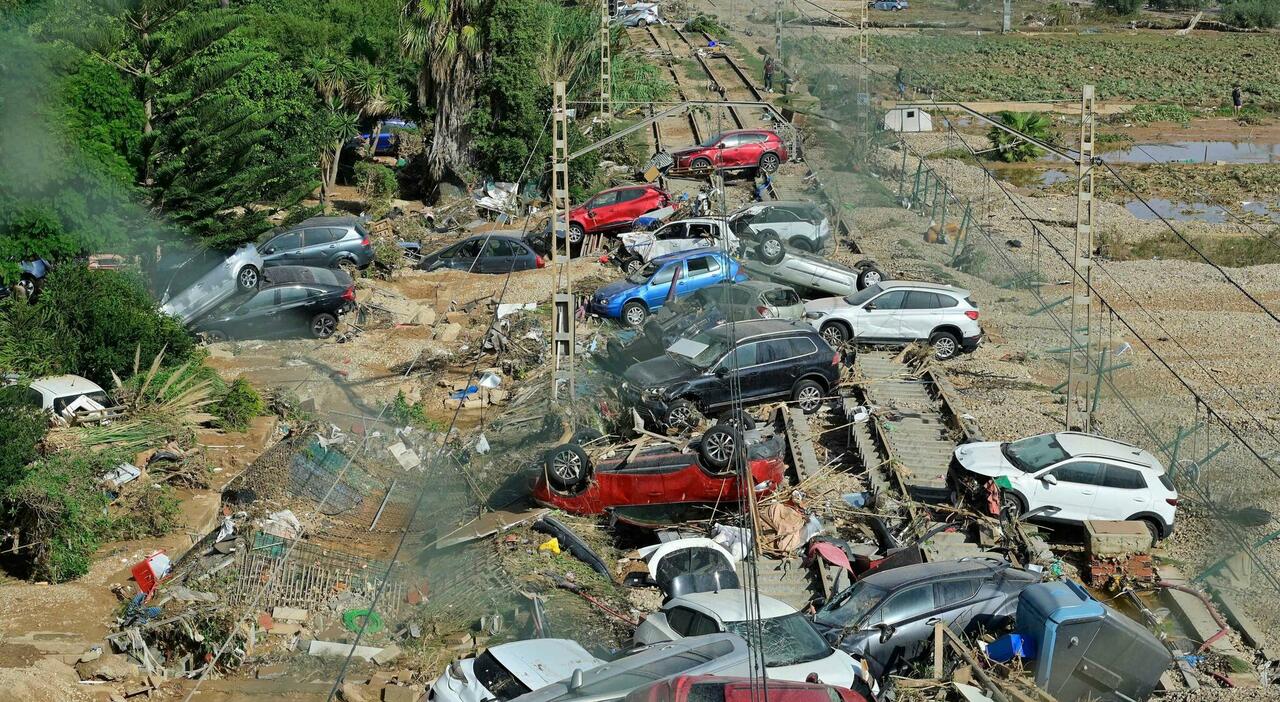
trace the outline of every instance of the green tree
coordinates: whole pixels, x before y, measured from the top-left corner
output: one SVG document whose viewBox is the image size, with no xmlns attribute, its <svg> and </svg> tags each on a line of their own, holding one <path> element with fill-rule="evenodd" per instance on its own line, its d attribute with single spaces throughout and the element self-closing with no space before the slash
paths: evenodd
<svg viewBox="0 0 1280 702">
<path fill-rule="evenodd" d="M 1042 155 L 1043 150 L 1023 138 L 994 126 L 988 131 L 988 137 L 998 152 L 999 158 L 1007 162 L 1016 162 L 1032 160 Z M 1051 122 L 1046 116 L 1040 113 L 1002 111 L 997 115 L 1003 125 L 1021 134 L 1043 141 L 1048 139 Z"/>
<path fill-rule="evenodd" d="M 1223 3 L 1222 20 L 1229 25 L 1242 27 L 1273 28 L 1280 24 L 1280 0 L 1230 0 Z"/>
<path fill-rule="evenodd" d="M 24 467 L 39 457 L 39 447 L 47 432 L 49 421 L 44 412 L 22 401 L 23 388 L 19 385 L 0 389 L 0 493 L 21 478 Z"/>
<path fill-rule="evenodd" d="M 1143 4 L 1143 0 L 1099 0 L 1098 6 L 1116 15 L 1126 16 L 1134 14 L 1142 8 Z"/>
</svg>

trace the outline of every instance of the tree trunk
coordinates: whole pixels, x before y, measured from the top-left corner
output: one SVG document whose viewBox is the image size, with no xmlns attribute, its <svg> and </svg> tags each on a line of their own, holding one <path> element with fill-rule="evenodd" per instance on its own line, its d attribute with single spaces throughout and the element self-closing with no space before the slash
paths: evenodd
<svg viewBox="0 0 1280 702">
<path fill-rule="evenodd" d="M 429 177 L 436 183 L 448 180 L 461 181 L 460 176 L 468 162 L 467 136 L 466 120 L 474 105 L 475 95 L 475 57 L 460 51 L 448 60 L 426 62 L 419 76 L 419 100 L 422 105 L 435 104 L 434 127 L 427 153 L 427 169 Z"/>
<path fill-rule="evenodd" d="M 337 141 L 334 146 L 334 150 L 328 178 L 328 183 L 330 187 L 336 186 L 336 182 L 338 175 L 343 145 L 343 141 Z"/>
<path fill-rule="evenodd" d="M 380 119 L 376 123 L 371 135 L 371 139 L 367 147 L 366 158 L 370 158 L 376 155 L 378 142 L 380 138 L 383 123 Z"/>
</svg>

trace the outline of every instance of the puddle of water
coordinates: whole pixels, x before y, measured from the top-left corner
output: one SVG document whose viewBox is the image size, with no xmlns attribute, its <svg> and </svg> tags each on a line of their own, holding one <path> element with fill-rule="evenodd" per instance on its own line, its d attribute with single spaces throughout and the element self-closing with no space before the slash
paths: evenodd
<svg viewBox="0 0 1280 702">
<path fill-rule="evenodd" d="M 1065 171 L 1057 169 L 1042 169 L 1033 167 L 1017 166 L 1002 166 L 994 163 L 991 168 L 998 173 L 1000 179 L 1019 187 L 1046 187 L 1073 178 L 1071 174 Z"/>
<path fill-rule="evenodd" d="M 1201 202 L 1177 202 L 1164 199 L 1148 199 L 1151 209 L 1147 208 L 1141 201 L 1133 200 L 1125 204 L 1126 209 L 1137 218 L 1143 220 L 1156 220 L 1156 215 L 1152 212 L 1152 208 L 1166 219 L 1174 221 L 1197 221 L 1211 223 L 1223 223 L 1233 220 L 1218 206 Z M 1276 222 L 1280 222 L 1280 202 L 1275 209 L 1262 202 L 1249 202 L 1238 207 L 1249 213 L 1266 217 Z"/>
<path fill-rule="evenodd" d="M 1280 163 L 1280 143 L 1213 141 L 1187 141 L 1164 144 L 1138 144 L 1106 152 L 1108 161 L 1138 163 L 1206 163 L 1224 162 L 1229 163 Z"/>
</svg>

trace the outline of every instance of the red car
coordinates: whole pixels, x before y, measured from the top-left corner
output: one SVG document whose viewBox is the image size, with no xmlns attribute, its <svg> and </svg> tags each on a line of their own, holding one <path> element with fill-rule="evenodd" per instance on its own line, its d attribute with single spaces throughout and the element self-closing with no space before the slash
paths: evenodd
<svg viewBox="0 0 1280 702">
<path fill-rule="evenodd" d="M 569 241 L 578 245 L 586 234 L 605 233 L 630 229 L 637 218 L 654 210 L 668 206 L 672 201 L 671 196 L 660 188 L 650 184 L 624 186 L 603 190 L 570 212 Z"/>
<path fill-rule="evenodd" d="M 776 171 L 781 163 L 786 162 L 789 157 L 784 143 L 776 133 L 768 130 L 734 130 L 713 135 L 700 145 L 679 151 L 674 154 L 676 168 L 701 170 L 710 168 L 725 169 L 756 168 L 768 173 Z"/>
<path fill-rule="evenodd" d="M 748 446 L 748 461 L 752 477 L 752 485 L 742 485 L 731 468 L 711 466 L 726 466 L 731 462 L 720 441 L 731 434 L 717 425 L 705 433 L 697 454 L 681 453 L 669 447 L 657 447 L 644 451 L 628 462 L 626 453 L 593 466 L 582 447 L 573 443 L 557 446 L 546 454 L 533 489 L 533 497 L 540 504 L 580 515 L 598 515 L 611 508 L 644 505 L 667 505 L 689 503 L 728 503 L 740 499 L 752 486 L 769 481 L 769 491 L 781 483 L 784 469 L 781 439 L 777 437 Z"/>
<path fill-rule="evenodd" d="M 755 702 L 764 698 L 764 690 L 759 679 L 753 682 L 750 678 L 701 675 L 681 675 L 651 684 L 632 691 L 624 698 L 624 702 L 704 702 L 708 700 L 722 700 L 726 702 Z M 806 683 L 769 679 L 765 687 L 770 702 L 868 702 L 864 695 L 847 688 L 817 683 Z"/>
</svg>

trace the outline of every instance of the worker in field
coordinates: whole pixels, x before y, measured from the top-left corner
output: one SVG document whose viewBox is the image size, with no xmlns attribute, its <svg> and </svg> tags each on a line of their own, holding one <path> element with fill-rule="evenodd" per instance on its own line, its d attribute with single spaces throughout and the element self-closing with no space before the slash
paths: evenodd
<svg viewBox="0 0 1280 702">
<path fill-rule="evenodd" d="M 1232 99 L 1234 115 L 1236 119 L 1240 118 L 1243 105 L 1243 94 L 1241 86 L 1238 84 L 1234 84 L 1232 91 Z"/>
<path fill-rule="evenodd" d="M 767 92 L 773 92 L 773 78 L 776 68 L 773 57 L 769 56 L 765 59 L 763 70 L 764 86 Z"/>
</svg>

